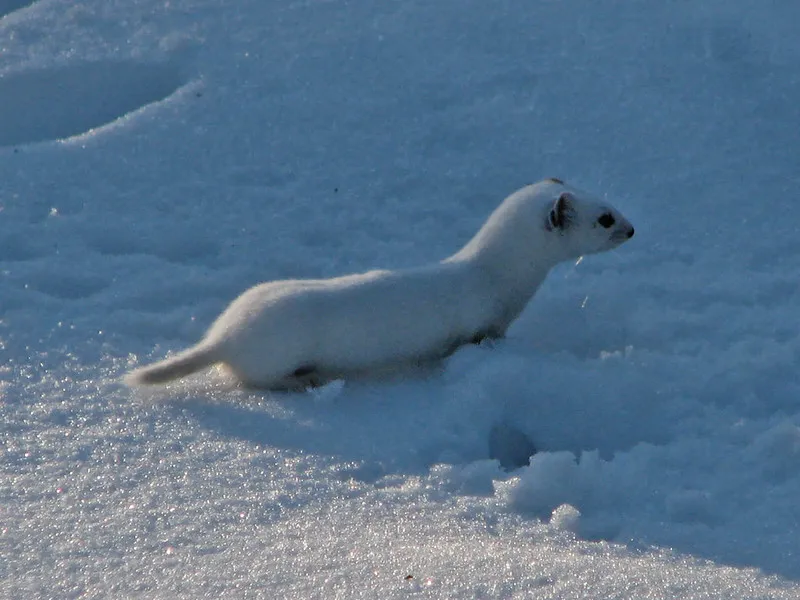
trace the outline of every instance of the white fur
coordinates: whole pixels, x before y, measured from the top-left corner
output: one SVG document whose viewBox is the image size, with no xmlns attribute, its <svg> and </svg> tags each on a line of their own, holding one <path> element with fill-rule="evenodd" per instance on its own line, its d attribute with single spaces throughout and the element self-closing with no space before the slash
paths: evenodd
<svg viewBox="0 0 800 600">
<path fill-rule="evenodd" d="M 633 235 L 633 228 L 614 208 L 553 178 L 521 189 L 505 199 L 471 241 L 457 253 L 441 262 L 409 270 L 382 270 L 323 280 L 291 280 L 268 282 L 249 289 L 231 303 L 196 346 L 163 361 L 133 371 L 126 379 L 131 384 L 160 383 L 190 374 L 213 364 L 222 363 L 244 384 L 257 387 L 296 389 L 369 371 L 442 358 L 463 344 L 485 337 L 502 337 L 512 321 L 520 314 L 549 271 L 558 262 L 613 248 Z M 613 216 L 614 226 L 604 227 L 597 221 L 602 214 Z"/>
</svg>

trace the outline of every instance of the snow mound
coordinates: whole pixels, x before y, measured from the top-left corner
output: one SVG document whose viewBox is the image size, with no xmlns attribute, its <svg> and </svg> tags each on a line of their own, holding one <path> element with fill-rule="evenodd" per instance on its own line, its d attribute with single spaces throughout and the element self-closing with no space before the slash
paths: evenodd
<svg viewBox="0 0 800 600">
<path fill-rule="evenodd" d="M 0 146 L 11 146 L 28 143 L 63 139 L 83 134 L 114 121 L 145 106 L 166 99 L 185 83 L 179 66 L 167 63 L 144 63 L 131 61 L 96 62 L 4 73 L 0 78 L 0 105 L 4 106 L 0 119 Z"/>
</svg>

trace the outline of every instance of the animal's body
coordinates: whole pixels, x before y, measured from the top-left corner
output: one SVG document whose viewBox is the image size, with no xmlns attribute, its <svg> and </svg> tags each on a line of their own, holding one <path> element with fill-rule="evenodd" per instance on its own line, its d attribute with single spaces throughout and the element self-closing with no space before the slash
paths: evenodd
<svg viewBox="0 0 800 600">
<path fill-rule="evenodd" d="M 371 371 L 445 358 L 462 344 L 503 336 L 511 322 L 519 315 L 553 266 L 563 261 L 613 248 L 633 236 L 633 226 L 611 206 L 554 178 L 521 189 L 504 200 L 469 243 L 457 253 L 440 262 L 409 270 L 381 270 L 324 280 L 284 280 L 260 284 L 242 293 L 217 319 L 201 342 L 181 353 L 128 374 L 127 381 L 134 384 L 156 384 L 179 378 L 214 364 L 223 363 L 244 385 L 273 389 L 300 389 Z"/>
</svg>

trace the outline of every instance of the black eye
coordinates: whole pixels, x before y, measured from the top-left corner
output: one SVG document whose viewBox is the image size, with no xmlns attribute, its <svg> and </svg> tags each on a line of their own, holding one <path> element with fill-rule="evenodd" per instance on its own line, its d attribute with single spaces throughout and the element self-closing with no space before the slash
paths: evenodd
<svg viewBox="0 0 800 600">
<path fill-rule="evenodd" d="M 604 228 L 608 228 L 614 225 L 615 221 L 614 216 L 609 213 L 605 213 L 599 217 L 597 222 Z"/>
</svg>

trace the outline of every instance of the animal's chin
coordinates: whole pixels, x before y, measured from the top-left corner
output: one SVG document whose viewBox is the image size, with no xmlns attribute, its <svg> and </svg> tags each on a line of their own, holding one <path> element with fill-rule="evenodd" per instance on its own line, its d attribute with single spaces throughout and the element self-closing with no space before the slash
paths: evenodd
<svg viewBox="0 0 800 600">
<path fill-rule="evenodd" d="M 601 250 L 598 252 L 603 252 L 613 250 L 620 246 L 624 241 L 625 240 L 609 240 L 605 247 Z"/>
<path fill-rule="evenodd" d="M 626 232 L 621 232 L 611 236 L 610 241 L 610 247 L 613 248 L 618 246 L 630 239 Z"/>
</svg>

